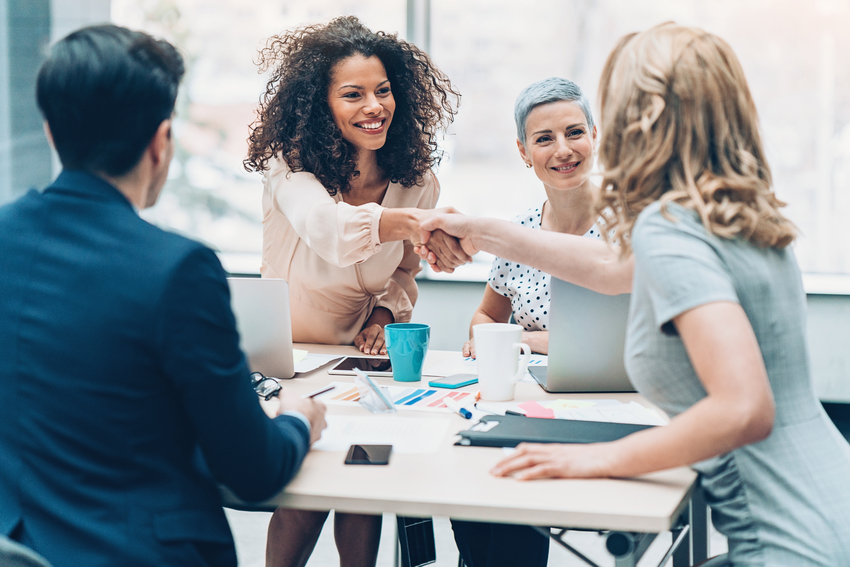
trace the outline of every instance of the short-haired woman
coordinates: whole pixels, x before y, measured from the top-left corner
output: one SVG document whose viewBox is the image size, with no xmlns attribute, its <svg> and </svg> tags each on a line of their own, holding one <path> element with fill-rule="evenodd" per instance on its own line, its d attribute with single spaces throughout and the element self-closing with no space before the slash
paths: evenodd
<svg viewBox="0 0 850 567">
<path fill-rule="evenodd" d="M 593 166 L 597 133 L 588 101 L 576 84 L 566 79 L 551 77 L 528 86 L 517 97 L 514 114 L 517 132 L 517 147 L 526 167 L 532 168 L 544 187 L 547 198 L 542 205 L 529 209 L 514 219 L 513 223 L 530 228 L 601 239 L 600 229 L 596 225 L 595 188 L 590 179 Z M 470 340 L 463 345 L 463 355 L 476 357 L 471 328 L 477 324 L 514 321 L 524 327 L 523 340 L 534 352 L 547 354 L 551 276 L 545 272 L 520 263 L 497 257 L 493 262 L 483 298 L 470 323 Z"/>
</svg>

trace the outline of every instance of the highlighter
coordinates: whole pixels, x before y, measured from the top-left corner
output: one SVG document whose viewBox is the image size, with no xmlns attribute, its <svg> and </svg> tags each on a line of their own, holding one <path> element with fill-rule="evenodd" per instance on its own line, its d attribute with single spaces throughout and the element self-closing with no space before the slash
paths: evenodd
<svg viewBox="0 0 850 567">
<path fill-rule="evenodd" d="M 472 416 L 472 412 L 465 408 L 457 401 L 451 398 L 446 397 L 443 401 L 449 409 L 460 415 L 462 417 L 469 420 Z"/>
</svg>

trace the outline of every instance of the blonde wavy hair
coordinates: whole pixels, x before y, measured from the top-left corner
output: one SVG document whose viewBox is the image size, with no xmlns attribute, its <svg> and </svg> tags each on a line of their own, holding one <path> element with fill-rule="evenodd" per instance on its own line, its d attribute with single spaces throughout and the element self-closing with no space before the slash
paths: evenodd
<svg viewBox="0 0 850 567">
<path fill-rule="evenodd" d="M 603 234 L 620 243 L 622 255 L 629 254 L 631 230 L 641 210 L 660 199 L 665 217 L 674 220 L 665 207 L 672 201 L 697 211 L 707 231 L 724 238 L 742 237 L 758 247 L 784 248 L 797 237 L 797 227 L 778 211 L 785 205 L 773 192 L 771 173 L 764 154 L 756 109 L 738 59 L 725 41 L 700 29 L 665 23 L 642 33 L 625 36 L 608 57 L 600 81 L 601 134 L 599 158 L 603 168 L 603 182 L 598 201 Z"/>
</svg>

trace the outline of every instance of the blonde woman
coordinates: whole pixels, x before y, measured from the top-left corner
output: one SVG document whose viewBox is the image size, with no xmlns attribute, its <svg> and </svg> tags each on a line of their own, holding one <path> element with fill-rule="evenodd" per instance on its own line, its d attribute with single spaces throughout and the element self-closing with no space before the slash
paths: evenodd
<svg viewBox="0 0 850 567">
<path fill-rule="evenodd" d="M 626 351 L 628 375 L 640 392 L 672 416 L 670 424 L 610 443 L 586 445 L 521 445 L 516 453 L 496 465 L 492 474 L 527 479 L 562 477 L 628 477 L 687 464 L 699 471 L 717 529 L 729 538 L 728 565 L 832 566 L 846 563 L 850 549 L 850 447 L 826 416 L 811 386 L 805 333 L 806 301 L 799 270 L 790 245 L 797 235 L 794 226 L 778 211 L 783 205 L 772 192 L 770 170 L 764 155 L 755 107 L 739 62 L 730 47 L 720 38 L 698 29 L 666 24 L 623 39 L 608 60 L 601 80 L 601 162 L 605 169 L 601 210 L 608 206 L 613 212 L 605 230 L 613 229 L 624 254 L 633 249 L 634 282 Z M 486 224 L 459 219 L 455 227 L 443 217 L 424 223 L 426 231 L 441 226 L 460 238 L 468 252 L 490 244 Z"/>
</svg>

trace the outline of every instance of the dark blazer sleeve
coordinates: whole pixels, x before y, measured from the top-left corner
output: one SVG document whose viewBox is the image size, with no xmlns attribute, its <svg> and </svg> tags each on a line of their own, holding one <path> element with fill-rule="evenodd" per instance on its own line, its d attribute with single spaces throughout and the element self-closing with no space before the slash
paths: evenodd
<svg viewBox="0 0 850 567">
<path fill-rule="evenodd" d="M 309 448 L 309 430 L 302 421 L 292 416 L 280 416 L 272 420 L 265 415 L 251 386 L 245 357 L 239 348 L 239 338 L 230 303 L 230 295 L 225 273 L 214 252 L 198 245 L 173 271 L 164 291 L 157 313 L 158 334 L 156 341 L 164 371 L 174 385 L 186 411 L 204 457 L 216 480 L 226 485 L 245 501 L 265 500 L 281 489 L 297 472 Z"/>
</svg>

